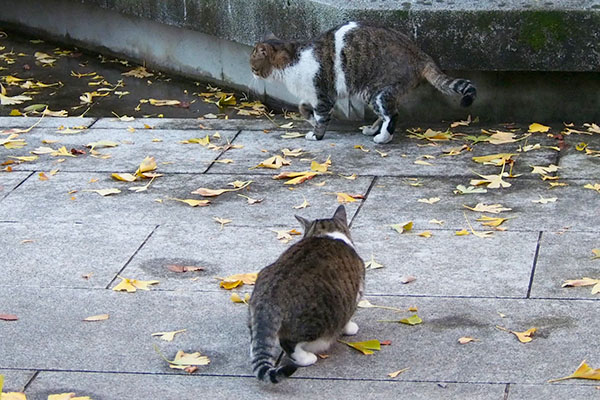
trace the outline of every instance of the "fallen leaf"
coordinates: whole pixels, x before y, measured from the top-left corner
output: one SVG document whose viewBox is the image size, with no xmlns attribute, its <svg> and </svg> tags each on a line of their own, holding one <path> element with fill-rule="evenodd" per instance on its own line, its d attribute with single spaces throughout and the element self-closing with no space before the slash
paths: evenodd
<svg viewBox="0 0 600 400">
<path fill-rule="evenodd" d="M 291 139 L 305 137 L 305 135 L 304 133 L 296 132 L 287 132 L 279 137 L 286 139 Z"/>
<path fill-rule="evenodd" d="M 406 368 L 392 372 L 388 374 L 387 375 L 391 378 L 395 378 L 402 373 L 408 371 L 409 369 L 410 368 Z"/>
<path fill-rule="evenodd" d="M 574 373 L 568 376 L 556 379 L 549 380 L 548 383 L 550 383 L 570 379 L 581 379 L 596 380 L 600 380 L 600 369 L 592 369 L 586 362 L 586 360 L 583 360 Z"/>
<path fill-rule="evenodd" d="M 463 207 L 476 212 L 489 213 L 497 214 L 501 212 L 507 211 L 511 211 L 512 209 L 511 208 L 507 208 L 503 206 L 500 204 L 490 204 L 490 205 L 483 203 L 478 203 L 476 206 L 472 207 L 463 204 Z"/>
<path fill-rule="evenodd" d="M 596 183 L 594 184 L 588 184 L 584 185 L 584 188 L 594 190 L 600 193 L 600 183 Z"/>
<path fill-rule="evenodd" d="M 195 272 L 200 271 L 204 271 L 204 267 L 194 266 L 190 266 L 171 264 L 172 265 L 167 265 L 166 268 L 170 271 L 177 273 Z"/>
<path fill-rule="evenodd" d="M 376 305 L 372 304 L 369 300 L 365 299 L 363 299 L 358 302 L 357 307 L 362 308 L 377 308 L 395 311 L 398 312 L 404 312 L 405 310 L 393 307 Z"/>
<path fill-rule="evenodd" d="M 278 169 L 285 165 L 291 165 L 290 161 L 278 155 L 275 155 L 263 161 L 254 167 L 252 168 L 261 168 Z"/>
<path fill-rule="evenodd" d="M 240 286 L 244 284 L 243 283 L 242 280 L 238 280 L 234 281 L 221 281 L 219 285 L 222 288 L 228 290 L 230 290 Z"/>
<path fill-rule="evenodd" d="M 238 196 L 242 197 L 246 199 L 247 199 L 247 203 L 251 205 L 260 203 L 265 199 L 255 199 L 248 196 L 242 195 L 243 194 L 238 194 Z"/>
<path fill-rule="evenodd" d="M 220 224 L 220 230 L 223 230 L 224 226 L 232 222 L 232 220 L 228 219 L 221 218 L 217 217 L 213 217 L 213 220 Z"/>
<path fill-rule="evenodd" d="M 498 154 L 493 154 L 484 156 L 472 157 L 472 160 L 478 163 L 499 166 L 501 166 L 508 162 L 511 158 L 511 157 L 515 155 L 514 153 L 500 153 Z"/>
<path fill-rule="evenodd" d="M 91 151 L 97 148 L 114 147 L 118 146 L 120 144 L 118 143 L 113 141 L 105 140 L 99 140 L 101 141 L 92 142 L 87 144 L 86 147 L 90 147 Z"/>
<path fill-rule="evenodd" d="M 210 204 L 210 200 L 187 199 L 172 198 L 169 199 L 171 200 L 181 202 L 187 204 L 192 207 L 196 207 L 200 206 L 202 207 L 207 206 Z"/>
<path fill-rule="evenodd" d="M 430 163 L 422 160 L 418 160 L 414 161 L 414 164 L 429 166 L 433 166 L 434 165 Z"/>
<path fill-rule="evenodd" d="M 438 197 L 432 197 L 430 198 L 423 198 L 416 200 L 419 202 L 430 204 L 434 204 L 440 201 L 441 199 Z"/>
<path fill-rule="evenodd" d="M 294 206 L 291 208 L 298 209 L 303 209 L 309 206 L 310 206 L 310 204 L 304 196 L 303 194 L 303 201 L 300 205 Z"/>
<path fill-rule="evenodd" d="M 289 123 L 284 124 L 280 126 L 280 128 L 289 129 L 293 128 L 293 122 L 289 122 Z"/>
<path fill-rule="evenodd" d="M 242 281 L 242 283 L 249 285 L 254 285 L 258 276 L 258 272 L 254 272 L 252 273 L 248 273 L 236 274 L 228 276 L 224 278 L 222 278 L 222 281 L 229 282 Z"/>
<path fill-rule="evenodd" d="M 476 174 L 483 178 L 482 180 L 472 179 L 469 184 L 477 186 L 485 184 L 487 188 L 492 189 L 496 189 L 501 187 L 503 188 L 510 187 L 511 184 L 503 180 L 504 177 L 509 177 L 509 174 L 506 172 L 502 172 L 497 175 L 486 175 Z"/>
<path fill-rule="evenodd" d="M 137 176 L 129 173 L 121 173 L 123 174 L 116 173 L 112 173 L 111 176 L 113 178 L 120 181 L 132 182 L 136 180 L 137 178 Z"/>
<path fill-rule="evenodd" d="M 496 132 L 494 133 L 490 136 L 488 141 L 492 144 L 497 145 L 515 142 L 519 140 L 514 138 L 515 134 L 511 132 L 494 131 Z"/>
<path fill-rule="evenodd" d="M 145 67 L 143 66 L 139 66 L 127 72 L 122 73 L 122 75 L 127 76 L 135 77 L 141 79 L 149 77 L 154 76 L 154 74 L 147 71 Z"/>
<path fill-rule="evenodd" d="M 329 157 L 328 157 L 326 161 L 322 163 L 317 163 L 319 162 L 313 161 L 311 163 L 311 170 L 313 171 L 322 173 L 327 172 L 328 168 L 331 164 L 331 161 Z"/>
<path fill-rule="evenodd" d="M 203 356 L 200 352 L 186 353 L 181 350 L 177 352 L 175 357 L 173 361 L 169 362 L 169 367 L 175 369 L 180 369 L 185 370 L 189 366 L 198 366 L 207 365 L 211 362 L 207 356 Z"/>
<path fill-rule="evenodd" d="M 400 277 L 400 282 L 403 284 L 407 284 L 412 282 L 416 280 L 417 278 L 411 275 L 408 275 Z"/>
<path fill-rule="evenodd" d="M 500 326 L 496 326 L 497 329 L 501 330 L 506 331 L 515 335 L 521 343 L 527 343 L 532 341 L 534 339 L 531 337 L 537 330 L 537 328 L 531 328 L 523 332 L 513 331 Z"/>
<path fill-rule="evenodd" d="M 1 396 L 2 400 L 27 400 L 26 396 L 24 393 L 20 392 L 1 392 Z M 0 383 L 2 383 L 2 375 L 0 375 Z"/>
<path fill-rule="evenodd" d="M 481 217 L 476 220 L 483 223 L 481 224 L 485 226 L 497 227 L 499 226 L 509 218 L 491 217 L 490 217 L 483 215 Z"/>
<path fill-rule="evenodd" d="M 465 236 L 470 234 L 470 232 L 465 229 L 461 229 L 463 230 L 457 231 L 456 230 L 455 235 L 458 236 Z"/>
<path fill-rule="evenodd" d="M 346 193 L 339 192 L 335 194 L 337 195 L 337 201 L 342 204 L 349 203 L 357 201 L 357 198 L 362 198 L 362 196 L 352 195 L 350 195 Z"/>
<path fill-rule="evenodd" d="M 150 290 L 148 286 L 153 285 L 160 283 L 156 280 L 146 281 L 142 281 L 134 279 L 125 278 L 120 276 L 118 276 L 122 281 L 118 285 L 113 288 L 114 291 L 121 291 L 134 292 L 138 289 L 145 290 Z"/>
<path fill-rule="evenodd" d="M 446 222 L 443 220 L 432 219 L 429 221 L 428 222 L 432 224 L 437 224 L 441 226 Z"/>
<path fill-rule="evenodd" d="M 479 339 L 477 339 L 470 337 L 462 337 L 458 339 L 458 342 L 461 344 L 466 344 L 475 341 L 479 341 Z"/>
<path fill-rule="evenodd" d="M 429 231 L 425 231 L 420 233 L 419 233 L 416 235 L 422 237 L 426 238 L 430 238 L 432 235 L 433 234 Z"/>
<path fill-rule="evenodd" d="M 556 166 L 558 165 L 551 164 L 546 167 L 542 166 L 530 166 L 534 169 L 530 173 L 535 174 L 547 175 L 550 173 L 558 171 L 561 167 Z"/>
<path fill-rule="evenodd" d="M 532 200 L 532 202 L 537 203 L 543 204 L 552 203 L 557 201 L 557 198 L 555 197 L 549 198 L 545 198 L 541 196 L 540 195 L 540 199 L 536 200 Z"/>
<path fill-rule="evenodd" d="M 299 148 L 292 150 L 285 148 L 281 150 L 284 157 L 298 157 L 303 154 L 303 152 L 301 148 Z"/>
<path fill-rule="evenodd" d="M 550 127 L 537 123 L 531 123 L 533 124 L 529 125 L 529 129 L 528 132 L 535 133 L 537 132 L 544 133 L 549 131 Z"/>
<path fill-rule="evenodd" d="M 412 326 L 420 324 L 423 322 L 421 318 L 416 314 L 413 315 L 413 316 L 399 320 L 400 323 L 407 324 Z"/>
<path fill-rule="evenodd" d="M 594 255 L 594 256 L 591 257 L 592 260 L 596 259 L 600 259 L 600 249 L 593 249 L 591 250 Z"/>
<path fill-rule="evenodd" d="M 381 264 L 376 261 L 375 262 L 374 256 L 372 253 L 371 259 L 367 262 L 365 264 L 365 270 L 372 270 L 382 268 L 385 266 Z"/>
<path fill-rule="evenodd" d="M 135 175 L 143 177 L 148 177 L 146 173 L 157 169 L 157 165 L 154 157 L 149 156 L 144 158 L 137 170 L 136 169 Z"/>
<path fill-rule="evenodd" d="M 234 293 L 231 294 L 230 299 L 232 302 L 237 303 L 243 303 L 247 304 L 247 303 L 250 299 L 250 294 L 248 293 L 245 294 L 244 298 L 240 297 L 239 294 L 234 292 Z"/>
<path fill-rule="evenodd" d="M 7 321 L 17 321 L 18 319 L 17 315 L 11 314 L 0 314 L 0 320 Z"/>
<path fill-rule="evenodd" d="M 379 340 L 375 339 L 361 342 L 347 342 L 339 340 L 338 341 L 351 347 L 357 350 L 366 355 L 374 354 L 374 350 L 380 351 L 381 347 L 380 348 L 381 344 Z"/>
<path fill-rule="evenodd" d="M 589 286 L 593 286 L 591 294 L 595 294 L 600 293 L 600 279 L 594 279 L 586 277 L 576 280 L 566 280 L 560 287 L 576 287 Z M 599 257 L 600 257 L 600 250 L 599 253 Z M 594 249 L 597 250 L 599 249 Z"/>
<path fill-rule="evenodd" d="M 90 400 L 92 399 L 88 396 L 78 396 L 73 392 L 69 393 L 67 393 L 55 394 L 49 395 L 47 399 L 50 400 Z M 4 400 L 4 397 L 1 398 Z"/>
<path fill-rule="evenodd" d="M 483 193 L 487 193 L 487 189 L 483 188 L 477 188 L 473 186 L 465 187 L 467 186 L 461 185 L 457 185 L 455 190 L 454 191 L 455 194 L 466 194 Z"/>
<path fill-rule="evenodd" d="M 182 104 L 179 100 L 171 100 L 155 99 L 152 98 L 148 99 L 149 104 L 159 107 L 166 106 L 178 106 Z"/>
<path fill-rule="evenodd" d="M 408 232 L 412 230 L 413 226 L 413 221 L 403 223 L 390 225 L 391 228 L 395 230 L 400 234 Z"/>
<path fill-rule="evenodd" d="M 277 235 L 277 240 L 279 240 L 284 243 L 287 243 L 292 240 L 292 235 L 300 235 L 302 234 L 294 229 L 290 230 L 277 230 L 271 229 L 271 231 L 275 232 Z"/>
<path fill-rule="evenodd" d="M 199 144 L 205 147 L 209 145 L 210 143 L 210 138 L 207 134 L 204 138 L 193 138 L 181 141 L 180 143 L 187 144 Z"/>
<path fill-rule="evenodd" d="M 367 153 L 371 150 L 368 149 L 366 149 L 361 145 L 355 145 L 354 148 L 357 149 L 358 149 L 366 153 Z"/>
<path fill-rule="evenodd" d="M 305 171 L 301 172 L 284 172 L 273 177 L 273 179 L 290 179 L 283 184 L 287 185 L 295 185 L 300 184 L 315 177 L 319 173 L 310 171 Z"/>
<path fill-rule="evenodd" d="M 37 175 L 39 176 L 39 180 L 41 181 L 45 181 L 49 180 L 48 176 L 43 172 L 41 172 Z"/>
<path fill-rule="evenodd" d="M 84 318 L 83 321 L 89 322 L 93 322 L 106 320 L 109 319 L 109 314 L 99 314 L 101 315 L 96 315 Z"/>
<path fill-rule="evenodd" d="M 90 189 L 82 190 L 85 192 L 94 192 L 99 194 L 102 196 L 107 196 L 109 195 L 121 193 L 121 190 L 114 188 L 110 188 L 106 189 L 98 189 L 94 190 Z"/>
<path fill-rule="evenodd" d="M 176 334 L 185 332 L 188 329 L 183 329 L 179 330 L 166 332 L 162 332 L 152 333 L 151 336 L 157 336 L 162 340 L 170 342 L 173 341 Z"/>
</svg>

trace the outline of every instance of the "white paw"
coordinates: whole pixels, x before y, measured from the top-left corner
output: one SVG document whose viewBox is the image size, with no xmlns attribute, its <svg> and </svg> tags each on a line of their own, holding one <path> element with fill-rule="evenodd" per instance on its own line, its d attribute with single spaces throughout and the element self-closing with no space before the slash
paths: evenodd
<svg viewBox="0 0 600 400">
<path fill-rule="evenodd" d="M 353 321 L 349 321 L 344 327 L 342 333 L 345 335 L 349 336 L 356 335 L 359 329 L 358 325 L 354 322 Z"/>
<path fill-rule="evenodd" d="M 393 138 L 393 136 L 388 133 L 387 130 L 383 130 L 382 132 L 375 136 L 374 136 L 373 140 L 375 143 L 382 144 L 389 143 Z"/>
<path fill-rule="evenodd" d="M 362 134 L 367 136 L 371 136 L 375 135 L 379 132 L 380 128 L 379 126 L 375 127 L 371 126 L 365 126 L 363 127 L 362 128 Z"/>
<path fill-rule="evenodd" d="M 301 350 L 297 349 L 292 355 L 293 360 L 296 365 L 304 367 L 309 366 L 315 364 L 317 360 L 317 356 L 315 354 Z"/>
<path fill-rule="evenodd" d="M 313 131 L 309 131 L 305 136 L 305 139 L 308 140 L 314 141 L 318 140 L 318 139 Z"/>
</svg>

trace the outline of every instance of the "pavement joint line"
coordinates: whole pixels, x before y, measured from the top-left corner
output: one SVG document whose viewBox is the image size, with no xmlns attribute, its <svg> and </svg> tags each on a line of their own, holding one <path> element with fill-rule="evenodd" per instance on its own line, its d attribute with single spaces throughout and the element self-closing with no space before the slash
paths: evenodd
<svg viewBox="0 0 600 400">
<path fill-rule="evenodd" d="M 23 391 L 24 393 L 27 389 L 33 382 L 36 379 L 40 372 L 40 370 L 35 370 L 31 377 L 28 380 L 23 387 L 22 393 Z"/>
<path fill-rule="evenodd" d="M 504 393 L 503 400 L 508 400 L 510 391 L 510 383 L 507 383 L 505 387 Z"/>
<path fill-rule="evenodd" d="M 218 156 L 212 160 L 208 166 L 204 171 L 202 174 L 207 174 L 208 172 L 213 166 L 216 162 L 218 160 L 226 153 L 231 149 L 227 149 L 220 152 Z M 238 129 L 236 133 L 229 143 L 229 144 L 233 144 L 238 136 L 239 136 L 242 130 Z"/>
<path fill-rule="evenodd" d="M 34 175 L 36 171 L 32 171 L 31 173 L 20 182 L 0 199 L 0 201 L 5 199 L 7 197 L 18 188 L 27 181 L 30 177 Z"/>
<path fill-rule="evenodd" d="M 532 288 L 534 280 L 537 263 L 538 258 L 539 254 L 539 250 L 541 245 L 542 235 L 543 237 L 543 231 L 540 231 L 538 236 L 535 253 L 534 252 L 534 257 L 531 271 L 526 298 L 530 298 Z"/>
<path fill-rule="evenodd" d="M 348 225 L 349 228 L 352 228 L 352 225 L 359 212 L 360 212 L 365 202 L 367 201 L 368 197 L 378 178 L 377 176 L 373 176 L 370 184 L 365 193 L 364 197 L 361 201 L 350 222 Z"/>
<path fill-rule="evenodd" d="M 104 289 L 109 289 L 111 284 L 117 279 L 118 275 L 120 275 L 130 263 L 133 259 L 147 242 L 152 236 L 156 230 L 160 227 L 160 224 L 154 227 L 152 231 L 148 235 L 123 266 L 115 275 L 113 278 L 107 285 Z"/>
</svg>

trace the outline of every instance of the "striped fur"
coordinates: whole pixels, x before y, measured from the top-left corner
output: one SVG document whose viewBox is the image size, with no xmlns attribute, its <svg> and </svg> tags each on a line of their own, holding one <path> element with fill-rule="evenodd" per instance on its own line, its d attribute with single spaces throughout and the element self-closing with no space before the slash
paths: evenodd
<svg viewBox="0 0 600 400">
<path fill-rule="evenodd" d="M 442 72 L 432 61 L 426 65 L 422 73 L 423 77 L 434 87 L 441 92 L 447 95 L 452 95 L 457 94 L 462 95 L 461 102 L 461 106 L 466 107 L 470 106 L 476 97 L 477 92 L 475 87 L 471 81 L 464 79 L 457 79 L 450 77 Z"/>
</svg>

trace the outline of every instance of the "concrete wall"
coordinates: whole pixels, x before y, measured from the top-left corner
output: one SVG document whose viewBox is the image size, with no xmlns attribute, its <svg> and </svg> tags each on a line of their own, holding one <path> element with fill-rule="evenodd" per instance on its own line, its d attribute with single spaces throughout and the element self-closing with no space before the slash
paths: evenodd
<svg viewBox="0 0 600 400">
<path fill-rule="evenodd" d="M 249 44 L 270 28 L 290 36 L 305 37 L 361 12 L 385 22 L 391 18 L 401 25 L 420 19 L 420 26 L 432 25 L 429 31 L 413 31 L 423 46 L 433 48 L 444 43 L 430 43 L 435 32 L 448 31 L 445 44 L 450 47 L 433 54 L 444 68 L 463 68 L 458 71 L 449 71 L 453 75 L 472 79 L 478 85 L 479 97 L 471 110 L 460 109 L 457 99 L 448 99 L 425 84 L 405 99 L 401 118 L 416 121 L 461 119 L 470 113 L 488 121 L 583 121 L 600 120 L 600 75 L 598 71 L 600 52 L 595 50 L 600 41 L 586 46 L 590 56 L 574 62 L 581 47 L 574 51 L 568 46 L 554 51 L 555 59 L 570 60 L 568 72 L 555 71 L 556 61 L 546 63 L 547 71 L 538 71 L 542 64 L 533 53 L 523 59 L 522 50 L 501 49 L 506 59 L 495 71 L 465 55 L 482 44 L 465 46 L 465 40 L 458 40 L 464 33 L 450 14 L 426 17 L 423 11 L 411 11 L 410 18 L 400 19 L 409 12 L 401 9 L 383 10 L 382 1 L 366 2 L 380 7 L 353 9 L 341 5 L 361 2 L 274 0 L 255 1 L 221 0 L 217 1 L 205 0 L 166 1 L 150 0 L 15 0 L 0 0 L 0 25 L 36 32 L 43 36 L 76 43 L 82 47 L 146 62 L 149 66 L 198 79 L 203 79 L 245 90 L 251 89 L 261 96 L 293 104 L 298 100 L 279 85 L 267 85 L 254 79 L 248 68 Z M 361 104 L 346 101 L 339 104 L 338 114 L 354 119 L 362 119 L 365 110 Z M 551 47 L 552 33 L 546 33 L 538 39 Z M 594 20 L 598 14 L 594 11 L 583 17 L 578 9 L 574 15 Z M 282 7 L 278 12 L 287 18 L 260 18 L 275 14 L 277 6 Z M 491 23 L 495 31 L 490 40 L 501 36 L 499 27 Z M 500 71 L 509 67 L 512 61 L 520 70 Z M 456 54 L 452 46 L 463 49 L 464 57 Z M 486 29 L 472 33 L 483 38 Z M 247 23 L 245 33 L 241 25 L 244 18 Z M 490 54 L 497 52 L 497 48 L 489 48 Z M 600 28 L 587 36 L 599 34 Z M 209 34 L 211 29 L 216 29 L 216 35 Z M 593 30 L 595 22 L 586 29 Z"/>
</svg>

